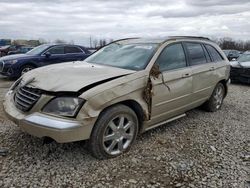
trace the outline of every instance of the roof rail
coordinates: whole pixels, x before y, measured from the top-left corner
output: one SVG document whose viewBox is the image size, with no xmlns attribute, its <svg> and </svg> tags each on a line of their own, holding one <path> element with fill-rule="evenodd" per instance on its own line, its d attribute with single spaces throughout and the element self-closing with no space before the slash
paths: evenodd
<svg viewBox="0 0 250 188">
<path fill-rule="evenodd" d="M 194 36 L 171 36 L 168 38 L 176 38 L 180 39 L 178 38 L 182 39 L 186 38 L 193 39 L 201 39 L 210 40 L 210 39 L 206 37 Z"/>
<path fill-rule="evenodd" d="M 132 37 L 130 38 L 124 38 L 113 41 L 109 43 L 107 44 L 109 44 L 121 41 L 126 40 L 135 39 L 139 39 L 139 37 Z"/>
</svg>

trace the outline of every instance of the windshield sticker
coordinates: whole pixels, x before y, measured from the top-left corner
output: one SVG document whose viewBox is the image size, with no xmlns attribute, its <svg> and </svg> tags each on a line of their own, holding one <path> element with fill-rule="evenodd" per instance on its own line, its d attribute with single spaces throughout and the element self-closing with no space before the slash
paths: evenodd
<svg viewBox="0 0 250 188">
<path fill-rule="evenodd" d="M 145 49 L 150 50 L 152 49 L 152 46 L 135 46 L 135 48 L 139 49 L 137 48 L 141 49 Z"/>
</svg>

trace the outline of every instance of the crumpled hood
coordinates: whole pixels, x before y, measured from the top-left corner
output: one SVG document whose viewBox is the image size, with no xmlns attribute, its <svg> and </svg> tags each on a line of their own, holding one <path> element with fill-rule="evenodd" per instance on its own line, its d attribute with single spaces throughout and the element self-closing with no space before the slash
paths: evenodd
<svg viewBox="0 0 250 188">
<path fill-rule="evenodd" d="M 233 67 L 237 67 L 250 68 L 250 61 L 245 62 L 231 61 L 230 60 L 230 65 Z"/>
<path fill-rule="evenodd" d="M 30 55 L 24 54 L 15 54 L 13 55 L 8 55 L 0 58 L 0 61 L 4 61 L 17 60 L 25 59 L 35 57 Z"/>
<path fill-rule="evenodd" d="M 99 65 L 95 64 L 90 64 L 86 62 L 78 61 L 80 62 L 74 62 L 58 64 L 35 69 L 23 75 L 22 82 L 24 85 L 26 84 L 33 87 L 48 91 L 55 92 L 63 91 L 72 92 L 76 92 L 85 87 L 98 82 L 108 79 L 114 78 L 116 77 L 133 73 L 135 71 L 106 66 Z"/>
</svg>

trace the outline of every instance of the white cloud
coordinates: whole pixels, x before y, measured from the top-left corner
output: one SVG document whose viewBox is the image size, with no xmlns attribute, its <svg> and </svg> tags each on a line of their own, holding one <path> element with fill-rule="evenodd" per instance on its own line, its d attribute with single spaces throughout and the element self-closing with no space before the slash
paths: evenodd
<svg viewBox="0 0 250 188">
<path fill-rule="evenodd" d="M 209 0 L 205 1 L 195 0 L 122 0 L 124 1 L 108 0 L 104 1 L 100 0 L 85 1 L 77 0 L 73 1 L 65 0 L 24 1 L 16 0 L 9 1 L 5 0 L 0 0 L 0 38 L 22 38 L 31 39 L 42 38 L 52 41 L 59 38 L 69 41 L 73 40 L 77 43 L 86 44 L 90 35 L 94 38 L 111 38 L 116 39 L 124 37 L 136 37 L 179 35 L 197 35 L 217 37 L 229 37 L 246 40 L 250 39 L 250 23 L 249 19 L 250 15 L 250 2 L 247 0 L 236 1 L 228 0 Z"/>
</svg>

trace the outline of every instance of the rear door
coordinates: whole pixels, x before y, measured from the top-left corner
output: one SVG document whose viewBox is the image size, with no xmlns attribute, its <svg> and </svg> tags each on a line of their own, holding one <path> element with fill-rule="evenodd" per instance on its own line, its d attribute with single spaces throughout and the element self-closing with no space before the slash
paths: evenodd
<svg viewBox="0 0 250 188">
<path fill-rule="evenodd" d="M 85 53 L 80 47 L 76 46 L 65 46 L 65 57 L 67 61 L 78 61 L 83 60 L 88 56 Z"/>
<path fill-rule="evenodd" d="M 195 42 L 185 42 L 184 44 L 186 52 L 187 52 L 188 56 L 188 61 L 189 65 L 192 70 L 193 84 L 192 90 L 193 94 L 193 102 L 195 107 L 197 103 L 198 104 L 204 102 L 211 94 L 215 85 L 216 80 L 215 75 L 216 77 L 216 73 L 214 63 L 212 62 L 210 57 L 203 44 Z"/>
<path fill-rule="evenodd" d="M 185 112 L 189 105 L 191 99 L 192 87 L 192 80 L 191 69 L 187 66 L 186 57 L 183 47 L 182 43 L 175 43 L 167 46 L 161 53 L 155 63 L 159 66 L 161 73 L 158 78 L 151 78 L 153 90 L 152 102 L 151 125 L 162 121 Z"/>
<path fill-rule="evenodd" d="M 214 67 L 215 71 L 214 69 L 215 73 L 213 79 L 215 79 L 215 84 L 220 80 L 225 79 L 224 76 L 228 74 L 226 73 L 229 72 L 228 68 L 227 64 L 228 65 L 227 61 L 220 53 L 215 47 L 209 44 L 204 44 L 205 47 L 211 58 L 211 66 Z"/>
</svg>

